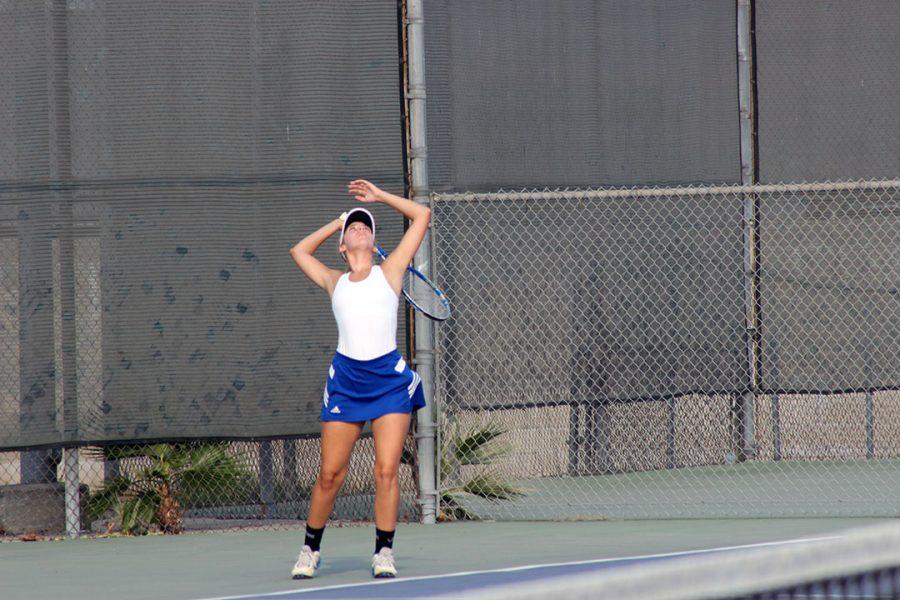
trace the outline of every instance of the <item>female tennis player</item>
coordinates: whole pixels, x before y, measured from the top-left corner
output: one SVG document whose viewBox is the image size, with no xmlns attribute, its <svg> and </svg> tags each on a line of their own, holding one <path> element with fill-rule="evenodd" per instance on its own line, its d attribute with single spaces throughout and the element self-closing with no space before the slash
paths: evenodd
<svg viewBox="0 0 900 600">
<path fill-rule="evenodd" d="M 383 191 L 368 181 L 355 179 L 348 186 L 349 193 L 363 203 L 381 202 L 397 210 L 411 221 L 397 248 L 379 265 L 373 264 L 375 245 L 375 223 L 372 214 L 364 208 L 355 208 L 306 237 L 291 250 L 292 257 L 307 277 L 329 294 L 338 330 L 338 346 L 328 372 L 321 410 L 321 461 L 307 522 L 305 543 L 291 572 L 294 578 L 312 578 L 320 563 L 320 542 L 337 494 L 345 478 L 351 452 L 365 422 L 371 420 L 375 451 L 374 469 L 376 542 L 372 563 L 373 577 L 394 577 L 396 573 L 392 549 L 399 503 L 398 468 L 412 413 L 426 404 L 419 376 L 407 366 L 396 347 L 398 300 L 405 271 L 425 236 L 430 219 L 430 209 L 406 199 Z M 346 273 L 330 269 L 313 256 L 323 242 L 338 231 L 340 236 L 338 249 L 348 265 Z"/>
</svg>

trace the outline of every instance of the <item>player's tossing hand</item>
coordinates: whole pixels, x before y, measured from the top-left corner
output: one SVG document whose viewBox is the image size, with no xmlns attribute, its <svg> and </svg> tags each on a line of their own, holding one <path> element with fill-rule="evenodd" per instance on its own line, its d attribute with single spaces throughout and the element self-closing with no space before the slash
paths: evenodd
<svg viewBox="0 0 900 600">
<path fill-rule="evenodd" d="M 370 182 L 361 179 L 351 181 L 348 187 L 349 193 L 354 196 L 356 200 L 366 203 L 376 202 L 382 199 L 384 192 L 379 188 Z"/>
</svg>

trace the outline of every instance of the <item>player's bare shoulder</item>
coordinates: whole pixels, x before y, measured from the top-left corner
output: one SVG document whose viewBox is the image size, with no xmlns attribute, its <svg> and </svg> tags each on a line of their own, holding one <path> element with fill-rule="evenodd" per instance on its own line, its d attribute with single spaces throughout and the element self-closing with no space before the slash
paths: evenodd
<svg viewBox="0 0 900 600">
<path fill-rule="evenodd" d="M 337 285 L 341 277 L 344 273 L 340 271 L 333 269 L 329 269 L 329 271 L 327 274 L 324 287 L 330 297 L 332 296 Z"/>
<path fill-rule="evenodd" d="M 401 291 L 404 276 L 406 269 L 406 265 L 400 264 L 397 260 L 391 261 L 389 256 L 381 263 L 380 267 L 386 280 L 395 293 L 399 295 Z"/>
</svg>

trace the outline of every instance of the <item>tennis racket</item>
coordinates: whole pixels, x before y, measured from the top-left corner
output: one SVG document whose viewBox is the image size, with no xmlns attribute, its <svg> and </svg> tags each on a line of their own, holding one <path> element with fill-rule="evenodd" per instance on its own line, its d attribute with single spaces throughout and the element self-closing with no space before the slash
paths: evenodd
<svg viewBox="0 0 900 600">
<path fill-rule="evenodd" d="M 402 292 L 407 301 L 416 309 L 435 321 L 443 321 L 449 318 L 451 314 L 451 310 L 449 301 L 442 291 L 421 272 L 408 265 L 402 284 Z M 382 260 L 388 257 L 387 253 L 380 246 L 376 245 L 375 250 Z"/>
</svg>

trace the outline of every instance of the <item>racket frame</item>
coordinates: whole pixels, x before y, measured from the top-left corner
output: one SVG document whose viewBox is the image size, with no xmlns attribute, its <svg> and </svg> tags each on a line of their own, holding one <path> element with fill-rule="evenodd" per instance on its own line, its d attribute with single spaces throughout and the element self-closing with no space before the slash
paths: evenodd
<svg viewBox="0 0 900 600">
<path fill-rule="evenodd" d="M 437 297 L 439 301 L 447 310 L 447 316 L 441 317 L 432 314 L 415 301 L 405 288 L 405 286 L 401 286 L 402 293 L 408 303 L 432 320 L 437 321 L 443 321 L 449 318 L 451 312 L 449 300 L 443 292 L 427 277 L 412 266 L 406 266 L 407 272 L 416 277 L 428 285 Z M 379 245 L 375 244 L 375 252 L 383 261 L 388 255 Z"/>
</svg>

